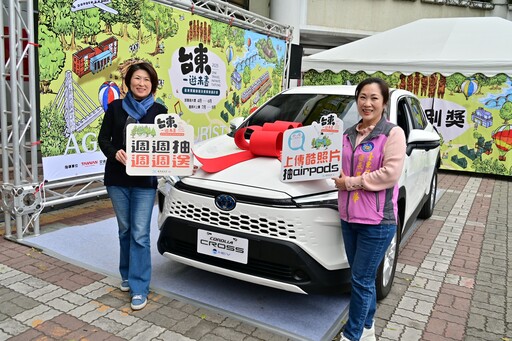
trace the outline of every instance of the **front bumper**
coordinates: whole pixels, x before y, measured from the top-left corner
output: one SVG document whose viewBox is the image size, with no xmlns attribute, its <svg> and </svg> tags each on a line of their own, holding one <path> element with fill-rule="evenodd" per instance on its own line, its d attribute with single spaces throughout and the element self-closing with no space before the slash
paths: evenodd
<svg viewBox="0 0 512 341">
<path fill-rule="evenodd" d="M 297 245 L 289 241 L 232 231 L 227 232 L 223 229 L 175 217 L 168 217 L 162 225 L 158 242 L 158 251 L 162 254 L 169 254 L 179 261 L 184 259 L 189 260 L 188 264 L 212 271 L 216 268 L 226 270 L 225 275 L 290 291 L 312 293 L 346 290 L 350 282 L 350 272 L 349 268 L 333 270 L 328 270 L 316 261 Z M 219 233 L 228 233 L 232 236 L 248 239 L 248 263 L 244 264 L 223 259 L 203 254 L 197 252 L 197 239 L 198 229 Z"/>
</svg>

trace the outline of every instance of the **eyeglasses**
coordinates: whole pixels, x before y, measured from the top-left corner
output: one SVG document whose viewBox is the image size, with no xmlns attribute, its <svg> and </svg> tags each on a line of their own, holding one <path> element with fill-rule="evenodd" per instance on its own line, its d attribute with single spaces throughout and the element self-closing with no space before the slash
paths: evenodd
<svg viewBox="0 0 512 341">
<path fill-rule="evenodd" d="M 138 123 L 138 121 L 134 118 L 132 116 L 128 115 L 128 117 L 127 117 L 123 131 L 123 146 L 126 146 L 126 134 L 127 126 L 130 124 L 134 123 Z"/>
</svg>

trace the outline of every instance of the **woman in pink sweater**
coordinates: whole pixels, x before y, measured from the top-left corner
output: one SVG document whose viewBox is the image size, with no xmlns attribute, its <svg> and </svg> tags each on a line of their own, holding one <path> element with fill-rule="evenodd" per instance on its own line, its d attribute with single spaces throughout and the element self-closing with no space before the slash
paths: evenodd
<svg viewBox="0 0 512 341">
<path fill-rule="evenodd" d="M 351 297 L 348 320 L 341 336 L 341 341 L 376 340 L 373 319 L 376 309 L 376 292 L 375 283 L 377 270 L 391 241 L 396 233 L 397 223 L 397 213 L 398 181 L 402 172 L 406 149 L 405 134 L 401 128 L 387 121 L 384 113 L 389 97 L 389 89 L 387 84 L 379 78 L 369 78 L 358 84 L 355 92 L 358 110 L 361 120 L 355 125 L 346 130 L 343 137 L 342 156 L 342 171 L 340 177 L 332 179 L 339 190 L 338 203 L 345 249 L 352 273 L 351 286 Z"/>
</svg>

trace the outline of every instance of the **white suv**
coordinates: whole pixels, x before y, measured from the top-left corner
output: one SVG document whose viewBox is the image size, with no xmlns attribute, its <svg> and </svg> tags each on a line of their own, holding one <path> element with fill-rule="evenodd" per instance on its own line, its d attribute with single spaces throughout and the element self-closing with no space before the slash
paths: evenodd
<svg viewBox="0 0 512 341">
<path fill-rule="evenodd" d="M 256 157 L 214 173 L 206 173 L 200 169 L 192 176 L 177 178 L 160 178 L 158 194 L 160 233 L 158 243 L 159 252 L 170 259 L 209 271 L 247 281 L 298 293 L 320 292 L 349 286 L 350 270 L 344 249 L 337 205 L 337 192 L 331 179 L 285 183 L 280 181 L 280 160 L 268 157 Z M 399 182 L 399 228 L 379 269 L 377 284 L 378 297 L 383 298 L 388 294 L 393 281 L 400 242 L 415 221 L 416 217 L 427 218 L 431 216 L 434 208 L 437 185 L 437 171 L 440 161 L 439 151 L 440 137 L 426 117 L 417 98 L 410 92 L 392 89 L 386 115 L 389 120 L 403 128 L 407 139 L 407 154 L 403 173 Z M 282 120 L 310 124 L 324 115 L 335 113 L 344 121 L 346 129 L 359 121 L 354 94 L 356 86 L 304 86 L 285 91 L 272 98 L 234 129 Z M 208 140 L 196 145 L 194 153 L 202 158 L 212 158 L 240 152 L 233 139 L 234 132 Z M 204 250 L 207 243 L 210 247 L 210 254 Z"/>
</svg>

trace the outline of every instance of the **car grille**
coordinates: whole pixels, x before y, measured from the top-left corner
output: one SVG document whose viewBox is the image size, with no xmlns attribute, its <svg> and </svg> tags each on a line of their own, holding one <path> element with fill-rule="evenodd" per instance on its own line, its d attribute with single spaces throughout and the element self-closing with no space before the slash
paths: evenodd
<svg viewBox="0 0 512 341">
<path fill-rule="evenodd" d="M 297 229 L 300 228 L 300 221 L 285 221 L 282 219 L 269 217 L 253 216 L 246 214 L 238 214 L 235 212 L 222 212 L 214 211 L 207 207 L 184 201 L 173 199 L 171 202 L 170 209 L 173 215 L 184 219 L 214 226 L 227 229 L 252 233 L 260 235 L 289 239 L 297 239 Z"/>
<path fill-rule="evenodd" d="M 196 245 L 182 241 L 176 241 L 172 252 L 185 257 L 209 264 L 253 275 L 262 276 L 266 278 L 271 278 L 275 280 L 282 280 L 290 282 L 301 282 L 294 279 L 292 267 L 286 264 L 279 264 L 274 262 L 264 261 L 250 257 L 248 264 L 242 264 L 211 257 L 200 254 L 196 252 Z M 301 281 L 305 281 L 304 277 Z"/>
</svg>

